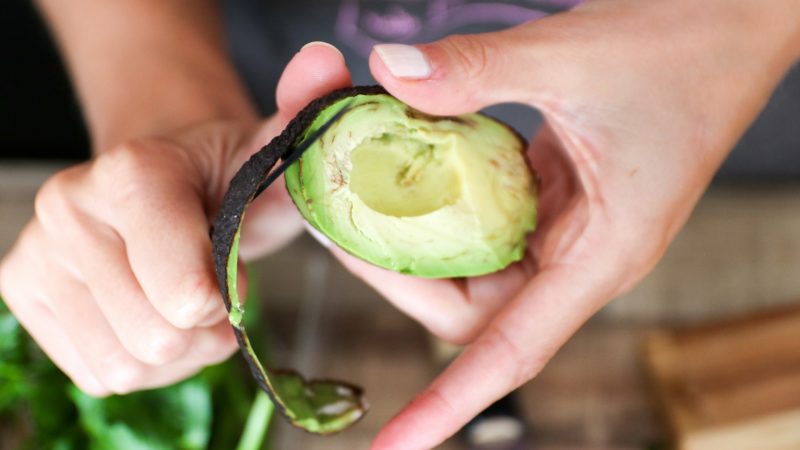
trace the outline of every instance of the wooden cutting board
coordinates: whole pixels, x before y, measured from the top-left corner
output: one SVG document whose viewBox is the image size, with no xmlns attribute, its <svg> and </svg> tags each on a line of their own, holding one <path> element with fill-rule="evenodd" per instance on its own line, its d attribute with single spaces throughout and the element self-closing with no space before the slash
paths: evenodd
<svg viewBox="0 0 800 450">
<path fill-rule="evenodd" d="M 720 323 L 686 329 L 655 332 L 648 338 L 646 348 L 646 365 L 672 433 L 676 447 L 681 450 L 800 450 L 800 304 L 794 307 L 762 313 Z"/>
</svg>

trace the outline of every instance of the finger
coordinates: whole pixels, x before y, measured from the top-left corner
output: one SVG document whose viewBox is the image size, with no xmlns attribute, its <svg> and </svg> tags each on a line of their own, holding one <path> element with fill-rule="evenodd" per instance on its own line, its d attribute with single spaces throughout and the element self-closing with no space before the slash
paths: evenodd
<svg viewBox="0 0 800 450">
<path fill-rule="evenodd" d="M 429 44 L 414 46 L 395 44 L 376 45 L 369 59 L 372 74 L 389 92 L 418 109 L 432 114 L 451 115 L 473 112 L 490 105 L 505 102 L 525 102 L 531 104 L 539 103 L 540 97 L 546 98 L 542 81 L 547 79 L 549 66 L 542 63 L 539 50 L 528 43 L 534 40 L 531 27 L 517 27 L 499 32 L 473 35 L 455 35 Z"/>
<path fill-rule="evenodd" d="M 283 123 L 287 122 L 311 101 L 336 89 L 349 86 L 351 82 L 350 74 L 346 66 L 342 53 L 332 45 L 322 42 L 311 42 L 301 49 L 286 66 L 277 86 L 276 97 L 280 118 Z"/>
<path fill-rule="evenodd" d="M 195 374 L 204 367 L 222 362 L 230 357 L 239 348 L 230 326 L 225 320 L 211 327 L 197 329 L 191 344 L 191 349 L 183 358 L 161 366 L 150 366 L 146 375 L 142 377 L 141 382 L 135 389 L 140 390 L 156 388 L 167 386 L 183 380 Z"/>
<path fill-rule="evenodd" d="M 242 302 L 246 302 L 248 293 L 248 274 L 246 265 L 240 257 L 237 266 L 238 266 L 237 273 L 237 281 L 236 285 L 237 287 L 238 297 Z M 222 312 L 223 314 L 219 317 L 215 315 L 209 316 L 198 324 L 199 327 L 213 327 L 220 323 L 230 324 L 227 310 L 223 308 Z"/>
<path fill-rule="evenodd" d="M 109 391 L 119 394 L 124 394 L 136 390 L 165 386 L 187 377 L 206 365 L 219 362 L 229 357 L 235 349 L 236 345 L 229 325 L 223 322 L 211 328 L 196 331 L 190 344 L 192 350 L 182 358 L 161 366 L 153 366 L 142 363 L 125 350 L 94 301 L 88 289 L 65 271 L 49 270 L 49 283 L 45 288 L 47 304 L 64 328 L 69 339 L 93 374 Z"/>
<path fill-rule="evenodd" d="M 396 307 L 425 326 L 431 333 L 448 342 L 456 344 L 465 344 L 470 342 L 486 325 L 500 307 L 508 301 L 525 282 L 527 275 L 522 265 L 516 264 L 500 272 L 486 276 L 457 280 L 440 280 L 420 278 L 397 273 L 378 267 L 358 259 L 333 246 L 330 250 L 351 272 L 369 284 Z"/>
<path fill-rule="evenodd" d="M 84 362 L 61 325 L 46 306 L 41 301 L 42 291 L 37 288 L 38 284 L 30 284 L 29 273 L 34 270 L 37 274 L 45 273 L 40 268 L 35 258 L 25 257 L 17 250 L 13 250 L 6 258 L 0 268 L 0 293 L 7 303 L 10 310 L 36 342 L 61 371 L 71 378 L 79 388 L 88 394 L 95 396 L 106 396 L 109 392 L 95 376 Z"/>
<path fill-rule="evenodd" d="M 351 79 L 342 54 L 332 45 L 321 42 L 312 42 L 303 47 L 287 65 L 278 83 L 276 94 L 278 109 L 277 120 L 268 120 L 258 133 L 256 149 L 277 135 L 296 114 L 313 100 L 336 89 L 350 86 Z M 241 257 L 246 260 L 262 255 L 273 250 L 281 244 L 296 236 L 299 231 L 302 220 L 286 190 L 278 187 L 284 184 L 282 178 L 275 182 L 276 188 L 267 190 L 249 206 L 245 225 L 247 230 L 241 237 Z"/>
<path fill-rule="evenodd" d="M 83 224 L 79 231 L 73 231 L 72 244 L 79 243 L 72 252 L 83 251 L 85 257 L 76 262 L 62 258 L 51 257 L 46 264 L 46 273 L 64 270 L 68 273 L 79 273 L 104 317 L 124 348 L 137 359 L 149 365 L 163 365 L 176 363 L 188 367 L 187 360 L 197 367 L 218 362 L 226 358 L 237 347 L 225 314 L 215 319 L 207 317 L 202 325 L 190 330 L 179 329 L 168 322 L 149 303 L 129 266 L 122 242 L 112 229 L 85 216 L 74 218 Z M 245 272 L 239 276 L 242 293 L 246 292 Z M 47 242 L 42 238 L 39 242 Z"/>
<path fill-rule="evenodd" d="M 30 243 L 27 253 L 38 256 L 37 261 L 45 265 L 41 273 L 54 273 L 64 271 L 82 283 L 88 283 L 88 289 L 104 317 L 127 351 L 144 363 L 161 364 L 180 358 L 205 362 L 219 360 L 221 354 L 229 355 L 233 347 L 233 339 L 228 335 L 210 355 L 208 349 L 193 343 L 208 333 L 219 335 L 218 331 L 211 331 L 201 328 L 190 331 L 178 329 L 165 320 L 148 301 L 132 271 L 121 239 L 112 228 L 85 213 L 75 205 L 85 199 L 84 184 L 74 181 L 83 174 L 80 170 L 69 170 L 49 181 L 38 194 L 36 204 L 37 216 L 42 217 L 42 227 L 33 222 L 26 230 L 25 242 Z M 209 316 L 204 320 L 209 326 L 220 321 L 225 317 L 224 313 L 213 322 Z M 56 282 L 50 280 L 44 287 L 58 289 Z M 49 239 L 45 228 L 56 238 Z M 32 285 L 42 285 L 31 279 Z M 80 254 L 81 258 L 71 257 Z"/>
<path fill-rule="evenodd" d="M 94 340 L 109 341 L 106 327 L 90 320 L 96 320 L 100 317 L 97 313 L 84 314 L 86 303 L 78 301 L 71 293 L 88 294 L 69 274 L 43 260 L 42 253 L 24 252 L 28 256 L 21 259 L 19 250 L 9 254 L 0 270 L 0 284 L 5 299 L 18 299 L 8 303 L 11 310 L 54 363 L 85 392 L 94 396 L 106 396 L 112 391 L 103 384 L 84 360 L 87 346 L 78 344 L 85 352 L 79 352 L 75 343 L 76 336 L 67 333 L 63 325 L 63 319 L 57 318 L 43 301 L 36 301 L 37 297 L 47 300 L 48 305 L 59 301 L 64 308 L 78 307 L 73 312 L 82 319 L 76 326 L 90 334 L 95 333 L 88 343 L 94 345 Z M 141 376 L 135 384 L 119 386 L 115 392 L 122 393 L 135 389 L 145 389 L 168 385 L 185 378 L 207 365 L 220 362 L 228 358 L 238 347 L 228 322 L 224 321 L 211 327 L 195 330 L 190 352 L 182 359 L 160 367 L 142 366 Z M 48 274 L 47 284 L 36 278 L 44 273 Z M 118 369 L 116 365 L 103 368 L 104 373 Z M 26 268 L 18 273 L 15 268 Z M 29 232 L 22 235 L 30 238 Z"/>
<path fill-rule="evenodd" d="M 84 250 L 89 252 L 81 261 L 100 259 L 101 267 L 96 268 L 103 274 L 108 267 L 102 251 L 96 252 L 97 242 L 89 239 L 86 230 L 93 230 L 101 235 L 106 229 L 88 221 L 86 216 L 76 212 L 66 213 L 70 208 L 64 207 L 58 216 L 65 236 L 70 236 L 70 240 L 49 240 L 45 230 L 34 222 L 26 230 L 24 252 L 30 256 L 30 264 L 40 270 L 21 273 L 22 282 L 31 286 L 38 286 L 43 302 L 63 329 L 71 346 L 75 348 L 81 360 L 107 391 L 122 394 L 145 386 L 152 375 L 151 367 L 140 361 L 129 352 L 118 338 L 87 286 L 83 282 L 86 278 L 78 265 L 68 264 L 72 260 L 62 255 L 69 255 L 71 250 Z M 40 273 L 47 274 L 46 283 L 36 279 Z M 37 213 L 46 200 L 37 199 Z M 143 327 L 140 332 L 145 335 L 148 330 Z M 77 244 L 75 248 L 69 248 L 68 244 Z M 47 198 L 47 191 L 39 197 Z"/>
<path fill-rule="evenodd" d="M 284 69 L 276 88 L 276 100 L 278 111 L 276 117 L 265 121 L 253 137 L 254 141 L 253 151 L 257 150 L 282 131 L 289 121 L 293 118 L 306 106 L 315 99 L 337 89 L 346 87 L 351 85 L 351 78 L 343 56 L 340 51 L 330 44 L 318 41 L 306 44 L 289 62 Z M 245 152 L 243 163 L 251 153 Z"/>
<path fill-rule="evenodd" d="M 369 284 L 396 307 L 422 324 L 432 333 L 449 342 L 461 343 L 465 337 L 464 329 L 476 320 L 464 292 L 453 280 L 441 280 L 423 279 L 391 272 L 355 258 L 336 247 L 332 247 L 331 251 L 349 271 Z"/>
<path fill-rule="evenodd" d="M 217 288 L 208 232 L 210 226 L 205 204 L 204 169 L 191 171 L 192 161 L 183 148 L 166 141 L 142 141 L 124 145 L 102 155 L 94 165 L 91 181 L 81 186 L 82 192 L 77 193 L 84 205 L 117 232 L 124 244 L 128 263 L 145 296 L 158 313 L 174 326 L 183 329 L 192 329 L 212 314 L 223 314 L 223 303 Z M 96 192 L 104 194 L 97 198 Z"/>
<path fill-rule="evenodd" d="M 96 397 L 106 396 L 111 392 L 102 384 L 85 363 L 60 324 L 49 309 L 38 302 L 30 301 L 12 309 L 14 314 L 44 352 L 62 372 L 68 376 L 83 392 Z"/>
<path fill-rule="evenodd" d="M 94 227 L 96 239 L 91 246 L 91 255 L 83 261 L 91 261 L 91 264 L 83 264 L 81 269 L 89 289 L 108 322 L 123 345 L 134 357 L 150 365 L 163 365 L 180 359 L 208 363 L 218 362 L 220 355 L 228 355 L 235 344 L 232 336 L 225 336 L 224 341 L 210 349 L 208 343 L 198 346 L 198 342 L 207 342 L 211 336 L 224 336 L 214 326 L 220 323 L 227 325 L 225 310 L 220 308 L 202 320 L 198 327 L 187 330 L 177 328 L 162 317 L 148 301 L 129 267 L 124 249 L 117 237 L 103 232 L 103 226 Z M 239 276 L 242 283 L 244 276 Z"/>
<path fill-rule="evenodd" d="M 63 327 L 71 342 L 94 375 L 110 391 L 116 393 L 127 393 L 142 385 L 148 371 L 147 365 L 133 357 L 122 345 L 95 302 L 86 286 L 65 271 L 49 268 L 48 281 L 44 288 L 46 304 Z"/>
<path fill-rule="evenodd" d="M 160 365 L 177 359 L 186 353 L 194 331 L 179 329 L 167 321 L 150 303 L 130 267 L 124 244 L 113 229 L 86 216 L 75 217 L 74 226 L 69 226 L 71 252 L 83 252 L 84 257 L 77 260 L 61 258 L 58 263 L 52 263 L 50 270 L 64 270 L 79 274 L 106 320 L 125 349 L 138 360 L 148 364 Z"/>
<path fill-rule="evenodd" d="M 456 361 L 398 415 L 389 422 L 378 435 L 372 446 L 373 450 L 403 449 L 412 450 L 433 448 L 455 433 L 472 418 L 495 401 L 534 377 L 554 353 L 597 308 L 610 292 L 603 283 L 575 275 L 577 268 L 557 267 L 542 272 L 497 316 L 484 333 L 459 356 Z M 425 433 L 414 432 L 421 429 L 429 430 Z"/>
</svg>

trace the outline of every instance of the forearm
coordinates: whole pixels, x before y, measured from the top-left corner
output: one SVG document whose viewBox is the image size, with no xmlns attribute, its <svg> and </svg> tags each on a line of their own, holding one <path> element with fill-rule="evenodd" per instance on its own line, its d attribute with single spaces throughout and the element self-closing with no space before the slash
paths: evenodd
<svg viewBox="0 0 800 450">
<path fill-rule="evenodd" d="M 779 65 L 784 65 L 786 69 L 800 59 L 800 0 L 778 0 L 767 2 L 760 0 L 740 0 L 744 7 L 739 11 L 742 27 L 741 33 L 745 34 L 754 44 L 762 47 L 764 52 L 768 52 L 766 47 L 771 47 Z"/>
<path fill-rule="evenodd" d="M 215 2 L 208 0 L 69 0 L 37 0 L 40 8 L 49 22 L 64 55 L 84 111 L 95 151 L 101 151 L 125 139 L 165 132 L 212 119 L 254 120 L 255 113 L 226 54 Z"/>
<path fill-rule="evenodd" d="M 783 0 L 784 4 L 783 8 L 780 11 L 786 14 L 787 18 L 788 42 L 787 47 L 791 60 L 791 64 L 794 64 L 800 61 L 800 0 Z"/>
<path fill-rule="evenodd" d="M 766 2 L 762 0 L 738 0 L 736 5 L 730 6 L 723 23 L 727 23 L 729 43 L 717 46 L 718 52 L 709 54 L 709 58 L 716 58 L 719 67 L 733 73 L 719 77 L 722 94 L 733 98 L 736 91 L 743 102 L 730 105 L 732 111 L 728 120 L 729 129 L 737 131 L 729 135 L 732 140 L 726 145 L 719 147 L 726 150 L 732 148 L 735 142 L 752 123 L 763 108 L 779 83 L 800 57 L 800 0 L 777 0 Z M 719 9 L 727 7 L 727 0 L 720 0 Z"/>
</svg>

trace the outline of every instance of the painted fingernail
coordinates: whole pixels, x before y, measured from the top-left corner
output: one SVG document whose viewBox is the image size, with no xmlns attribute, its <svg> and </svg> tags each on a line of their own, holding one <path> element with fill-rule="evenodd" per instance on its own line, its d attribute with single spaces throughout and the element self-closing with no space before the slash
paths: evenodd
<svg viewBox="0 0 800 450">
<path fill-rule="evenodd" d="M 374 50 L 393 76 L 397 78 L 416 79 L 423 79 L 429 77 L 431 73 L 431 67 L 422 51 L 413 46 L 400 44 L 382 44 L 374 46 Z"/>
<path fill-rule="evenodd" d="M 306 229 L 311 236 L 315 238 L 318 242 L 326 248 L 330 248 L 333 244 L 326 236 L 306 222 L 304 224 Z"/>
<path fill-rule="evenodd" d="M 343 56 L 341 52 L 338 48 L 331 44 L 323 41 L 313 41 L 304 45 L 301 49 L 301 51 L 307 48 L 312 47 L 326 47 L 334 50 L 338 53 Z"/>
</svg>

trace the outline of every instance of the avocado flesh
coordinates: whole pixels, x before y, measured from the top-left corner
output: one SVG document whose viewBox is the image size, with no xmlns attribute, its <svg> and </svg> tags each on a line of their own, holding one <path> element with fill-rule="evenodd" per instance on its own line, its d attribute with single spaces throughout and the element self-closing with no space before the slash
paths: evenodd
<svg viewBox="0 0 800 450">
<path fill-rule="evenodd" d="M 388 94 L 350 96 L 327 106 L 304 132 L 306 136 L 324 124 L 349 101 L 349 109 L 285 174 L 287 188 L 299 210 L 309 223 L 346 251 L 375 265 L 396 271 L 431 278 L 472 276 L 495 272 L 520 259 L 524 255 L 527 234 L 535 228 L 537 199 L 534 178 L 524 158 L 525 142 L 506 126 L 486 116 L 475 114 L 453 117 L 434 117 L 414 110 Z"/>
</svg>

